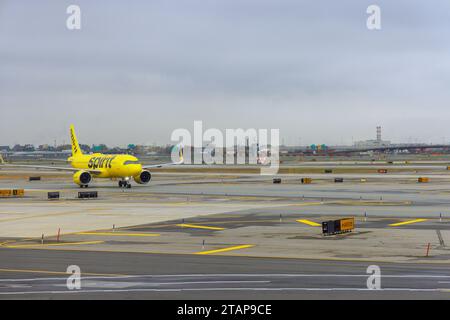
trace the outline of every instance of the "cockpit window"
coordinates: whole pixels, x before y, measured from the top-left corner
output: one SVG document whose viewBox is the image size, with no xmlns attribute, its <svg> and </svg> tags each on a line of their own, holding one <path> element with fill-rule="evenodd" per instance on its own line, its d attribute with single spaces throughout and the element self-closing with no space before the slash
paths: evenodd
<svg viewBox="0 0 450 320">
<path fill-rule="evenodd" d="M 129 161 L 125 161 L 124 164 L 125 165 L 130 165 L 134 164 L 135 165 L 140 164 L 139 161 L 127 160 Z"/>
</svg>

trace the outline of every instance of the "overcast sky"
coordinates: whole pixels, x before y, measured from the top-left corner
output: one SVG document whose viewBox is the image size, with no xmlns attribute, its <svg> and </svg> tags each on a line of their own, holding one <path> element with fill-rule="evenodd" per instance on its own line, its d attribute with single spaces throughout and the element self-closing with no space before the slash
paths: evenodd
<svg viewBox="0 0 450 320">
<path fill-rule="evenodd" d="M 0 146 L 21 143 L 39 144 L 68 141 L 69 124 L 74 122 L 81 143 L 106 143 L 112 145 L 125 145 L 129 143 L 170 143 L 170 133 L 177 128 L 193 129 L 193 120 L 203 120 L 205 128 L 278 128 L 286 144 L 350 144 L 354 140 L 374 138 L 376 125 L 383 126 L 383 138 L 398 142 L 450 142 L 450 1 L 397 0 L 381 1 L 220 0 L 100 1 L 63 0 L 45 1 L 0 0 Z M 71 31 L 66 28 L 66 9 L 71 3 L 81 6 L 81 30 Z M 366 28 L 367 8 L 371 3 L 381 6 L 381 30 L 371 31 Z"/>
</svg>

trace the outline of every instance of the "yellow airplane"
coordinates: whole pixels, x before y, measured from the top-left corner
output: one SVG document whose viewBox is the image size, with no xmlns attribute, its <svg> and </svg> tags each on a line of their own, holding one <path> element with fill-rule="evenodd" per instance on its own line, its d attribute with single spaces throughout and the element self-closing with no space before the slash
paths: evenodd
<svg viewBox="0 0 450 320">
<path fill-rule="evenodd" d="M 184 162 L 183 155 L 183 149 L 179 146 L 179 161 L 174 163 L 170 163 L 154 165 L 142 165 L 136 157 L 127 154 L 107 155 L 98 153 L 92 154 L 83 154 L 78 142 L 73 125 L 70 125 L 70 135 L 72 147 L 72 156 L 66 160 L 71 164 L 72 168 L 66 167 L 41 166 L 5 164 L 0 154 L 0 162 L 3 166 L 20 167 L 26 167 L 42 169 L 48 169 L 62 171 L 69 171 L 74 172 L 73 181 L 82 188 L 87 188 L 93 178 L 98 178 L 119 179 L 119 187 L 131 188 L 130 181 L 132 177 L 137 184 L 146 184 L 150 182 L 151 178 L 150 168 L 156 168 L 173 165 L 179 165 Z"/>
</svg>

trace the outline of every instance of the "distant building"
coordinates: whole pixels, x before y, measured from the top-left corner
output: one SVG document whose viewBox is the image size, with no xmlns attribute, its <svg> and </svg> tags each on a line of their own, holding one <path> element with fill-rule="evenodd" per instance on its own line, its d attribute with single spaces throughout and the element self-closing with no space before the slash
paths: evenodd
<svg viewBox="0 0 450 320">
<path fill-rule="evenodd" d="M 55 151 L 55 147 L 51 146 L 47 144 L 43 144 L 45 145 L 39 145 L 38 150 L 41 151 Z"/>
<path fill-rule="evenodd" d="M 9 146 L 0 146 L 0 152 L 9 152 L 11 149 Z"/>
<path fill-rule="evenodd" d="M 104 144 L 99 144 L 101 145 L 93 145 L 91 149 L 92 152 L 97 153 L 104 153 L 108 151 L 108 147 Z"/>
<path fill-rule="evenodd" d="M 63 145 L 61 145 L 56 147 L 56 151 L 60 151 L 59 152 L 67 150 L 71 150 L 72 146 L 67 144 Z"/>
<path fill-rule="evenodd" d="M 382 140 L 381 130 L 381 126 L 377 126 L 376 129 L 376 139 L 372 140 L 358 141 L 354 143 L 354 147 L 357 148 L 370 148 L 387 147 L 391 145 L 391 142 L 386 140 Z"/>
<path fill-rule="evenodd" d="M 29 144 L 24 145 L 24 146 L 17 144 L 13 147 L 12 151 L 17 152 L 31 152 L 35 151 L 35 149 L 33 145 Z"/>
<path fill-rule="evenodd" d="M 83 152 L 88 153 L 92 152 L 91 151 L 91 147 L 89 145 L 85 144 L 80 144 L 80 148 L 81 148 Z M 69 150 L 71 150 L 71 146 L 70 145 Z"/>
</svg>

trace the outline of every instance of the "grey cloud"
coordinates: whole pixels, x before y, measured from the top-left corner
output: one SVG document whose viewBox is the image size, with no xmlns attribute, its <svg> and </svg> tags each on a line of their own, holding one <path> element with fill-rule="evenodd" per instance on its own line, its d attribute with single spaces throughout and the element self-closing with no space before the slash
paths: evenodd
<svg viewBox="0 0 450 320">
<path fill-rule="evenodd" d="M 65 9 L 70 1 L 4 1 L 0 6 L 0 144 L 19 142 L 46 143 L 66 132 L 68 123 L 73 120 L 91 143 L 125 144 L 131 142 L 169 142 L 170 132 L 177 127 L 192 127 L 192 120 L 203 119 L 208 127 L 258 127 L 279 128 L 286 141 L 308 143 L 350 143 L 352 138 L 372 137 L 374 125 L 382 124 L 392 140 L 406 139 L 411 135 L 428 142 L 450 135 L 450 130 L 444 125 L 450 93 L 446 90 L 450 72 L 449 44 L 450 28 L 450 4 L 446 1 L 434 1 L 432 5 L 419 1 L 376 1 L 382 8 L 382 31 L 368 31 L 365 26 L 365 10 L 372 1 L 222 1 L 136 1 L 126 5 L 119 1 L 77 1 L 82 9 L 82 29 L 79 33 L 65 30 Z M 430 123 L 420 130 L 414 129 L 423 119 Z M 42 129 L 36 134 L 35 120 L 40 119 Z M 127 127 L 126 134 L 117 128 Z M 18 131 L 12 137 L 10 128 Z"/>
</svg>

